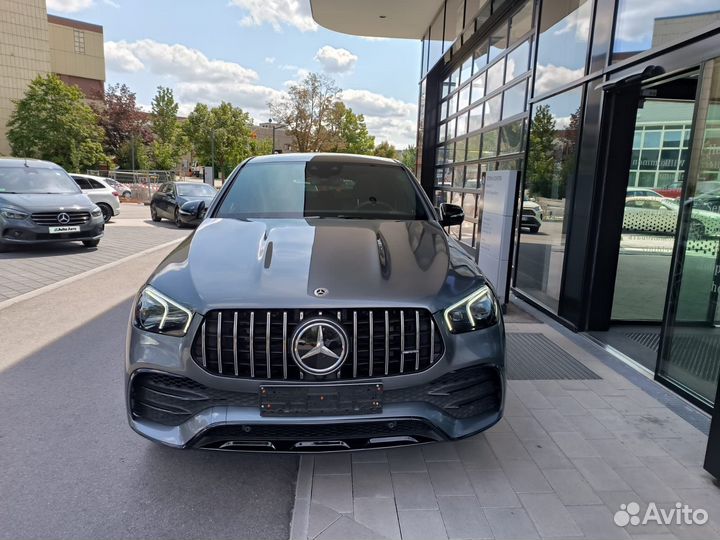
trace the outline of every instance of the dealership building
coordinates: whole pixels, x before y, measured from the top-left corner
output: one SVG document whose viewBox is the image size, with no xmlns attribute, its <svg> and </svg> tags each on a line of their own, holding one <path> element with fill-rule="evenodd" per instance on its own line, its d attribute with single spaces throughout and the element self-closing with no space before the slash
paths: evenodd
<svg viewBox="0 0 720 540">
<path fill-rule="evenodd" d="M 6 136 L 6 125 L 14 108 L 13 101 L 23 97 L 29 83 L 38 75 L 56 74 L 67 84 L 78 86 L 89 100 L 102 99 L 104 89 L 105 73 L 103 27 L 101 26 L 47 14 L 45 0 L 1 0 L 0 5 L 0 155 L 10 155 L 10 149 Z"/>
<path fill-rule="evenodd" d="M 483 217 L 486 177 L 496 171 L 512 171 L 502 177 L 518 181 L 515 224 L 508 256 L 509 285 L 513 293 L 574 330 L 585 333 L 609 351 L 708 411 L 714 408 L 720 363 L 720 5 L 714 0 L 657 3 L 644 0 L 492 0 L 311 0 L 314 19 L 325 28 L 354 35 L 417 39 L 420 59 L 417 176 L 432 200 L 462 205 L 466 215 L 465 224 L 449 230 L 475 258 L 483 250 Z"/>
</svg>

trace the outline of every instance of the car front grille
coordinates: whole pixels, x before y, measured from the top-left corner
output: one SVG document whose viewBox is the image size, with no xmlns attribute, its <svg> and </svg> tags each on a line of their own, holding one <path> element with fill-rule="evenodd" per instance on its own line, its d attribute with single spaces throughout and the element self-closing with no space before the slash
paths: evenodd
<svg viewBox="0 0 720 540">
<path fill-rule="evenodd" d="M 32 213 L 32 221 L 39 225 L 48 226 L 61 226 L 82 225 L 88 223 L 90 220 L 90 213 L 82 211 L 56 211 L 52 212 Z M 69 217 L 69 222 L 65 223 L 61 223 L 57 217 L 62 214 L 67 214 Z"/>
<path fill-rule="evenodd" d="M 529 216 L 535 216 L 535 211 L 531 209 L 523 209 L 522 211 L 522 215 Z"/>
<path fill-rule="evenodd" d="M 444 348 L 442 338 L 429 311 L 422 309 L 397 309 L 345 309 L 329 311 L 305 310 L 217 310 L 209 312 L 195 337 L 192 349 L 192 357 L 197 364 L 210 373 L 227 377 L 290 380 L 336 380 L 391 376 L 419 372 L 428 368 L 442 356 Z M 303 372 L 293 360 L 289 344 L 296 328 L 305 318 L 321 316 L 340 322 L 348 337 L 348 356 L 337 372 L 324 376 L 314 376 Z"/>
</svg>

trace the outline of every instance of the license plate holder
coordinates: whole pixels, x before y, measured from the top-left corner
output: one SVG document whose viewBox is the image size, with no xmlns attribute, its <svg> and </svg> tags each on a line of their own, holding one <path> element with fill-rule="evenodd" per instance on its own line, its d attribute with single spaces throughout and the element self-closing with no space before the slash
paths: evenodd
<svg viewBox="0 0 720 540">
<path fill-rule="evenodd" d="M 378 383 L 367 384 L 308 386 L 261 386 L 259 392 L 259 400 L 261 416 L 335 416 L 373 414 L 382 412 L 382 403 L 383 385 Z"/>
<path fill-rule="evenodd" d="M 76 232 L 80 232 L 80 226 L 57 226 L 53 227 L 49 227 L 49 234 L 60 234 Z"/>
</svg>

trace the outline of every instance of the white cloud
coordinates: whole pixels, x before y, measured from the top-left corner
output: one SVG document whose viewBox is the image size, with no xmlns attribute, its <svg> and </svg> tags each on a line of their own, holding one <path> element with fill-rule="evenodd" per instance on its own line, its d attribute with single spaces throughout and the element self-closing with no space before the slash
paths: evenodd
<svg viewBox="0 0 720 540">
<path fill-rule="evenodd" d="M 228 101 L 248 112 L 253 116 L 262 119 L 267 116 L 267 103 L 282 93 L 272 88 L 257 84 L 258 74 L 254 71 L 238 64 L 209 58 L 199 51 L 182 45 L 158 43 L 152 40 L 142 40 L 134 42 L 105 42 L 105 54 L 108 71 L 118 72 L 149 73 L 174 89 L 176 97 L 180 106 L 179 115 L 188 115 L 198 101 L 213 106 L 223 101 Z"/>
<path fill-rule="evenodd" d="M 258 74 L 253 70 L 244 67 L 236 63 L 219 60 L 210 60 L 201 51 L 178 44 L 169 44 L 159 43 L 149 39 L 145 39 L 134 42 L 105 42 L 106 61 L 109 69 L 124 72 L 135 72 L 146 70 L 154 74 L 172 76 L 184 81 L 211 82 L 250 82 L 258 79 Z"/>
<path fill-rule="evenodd" d="M 89 8 L 94 4 L 94 0 L 47 0 L 47 9 L 51 11 L 56 11 L 66 13 L 72 13 L 84 10 Z"/>
<path fill-rule="evenodd" d="M 265 62 L 269 64 L 274 64 L 276 60 L 276 58 L 274 57 L 265 57 Z"/>
<path fill-rule="evenodd" d="M 320 63 L 325 71 L 329 73 L 344 73 L 352 70 L 359 57 L 344 48 L 335 48 L 326 44 L 318 50 L 314 59 Z"/>
<path fill-rule="evenodd" d="M 315 31 L 319 28 L 312 17 L 309 0 L 231 0 L 230 4 L 240 8 L 245 14 L 239 23 L 243 26 L 260 26 L 264 24 L 270 24 L 276 32 L 282 31 L 282 26 L 292 26 L 303 32 L 310 31 Z"/>
<path fill-rule="evenodd" d="M 616 39 L 633 43 L 642 43 L 649 48 L 653 35 L 655 18 L 659 17 L 684 16 L 718 10 L 718 0 L 653 0 L 649 2 L 635 0 L 623 2 L 618 17 Z M 707 17 L 696 21 L 698 28 L 711 23 L 711 19 Z M 681 18 L 678 22 L 682 23 Z"/>
<path fill-rule="evenodd" d="M 415 144 L 417 125 L 417 106 L 412 103 L 408 103 L 401 100 L 366 90 L 358 89 L 349 89 L 342 92 L 341 96 L 344 102 L 357 114 L 363 114 L 370 134 L 376 136 L 376 143 L 386 140 L 400 149 L 410 144 Z"/>
<path fill-rule="evenodd" d="M 349 89 L 342 92 L 342 99 L 354 112 L 372 116 L 406 118 L 416 114 L 417 108 L 415 104 L 404 102 L 395 98 L 389 97 L 366 90 Z"/>
<path fill-rule="evenodd" d="M 113 0 L 103 0 L 103 3 L 109 6 L 118 9 L 116 8 L 120 8 L 120 4 L 117 2 Z"/>
<path fill-rule="evenodd" d="M 574 70 L 561 66 L 557 66 L 550 64 L 545 66 L 538 65 L 536 71 L 536 79 L 535 84 L 536 94 L 540 94 L 576 80 L 580 78 L 584 75 L 584 68 Z"/>
<path fill-rule="evenodd" d="M 363 40 L 373 42 L 385 41 L 389 39 L 384 37 L 363 36 L 356 36 Z"/>
</svg>

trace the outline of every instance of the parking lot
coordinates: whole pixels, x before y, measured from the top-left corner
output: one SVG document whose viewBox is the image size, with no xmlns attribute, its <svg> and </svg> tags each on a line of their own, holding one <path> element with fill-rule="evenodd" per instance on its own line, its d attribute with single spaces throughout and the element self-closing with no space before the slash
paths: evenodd
<svg viewBox="0 0 720 540">
<path fill-rule="evenodd" d="M 79 242 L 54 244 L 17 248 L 6 253 L 0 253 L 0 306 L 4 302 L 30 292 L 106 265 L 113 264 L 123 259 L 180 239 L 188 235 L 190 231 L 186 229 L 178 229 L 171 223 L 164 221 L 158 224 L 151 221 L 148 207 L 136 204 L 123 204 L 120 215 L 114 218 L 106 225 L 104 237 L 97 248 L 86 248 Z"/>
</svg>

